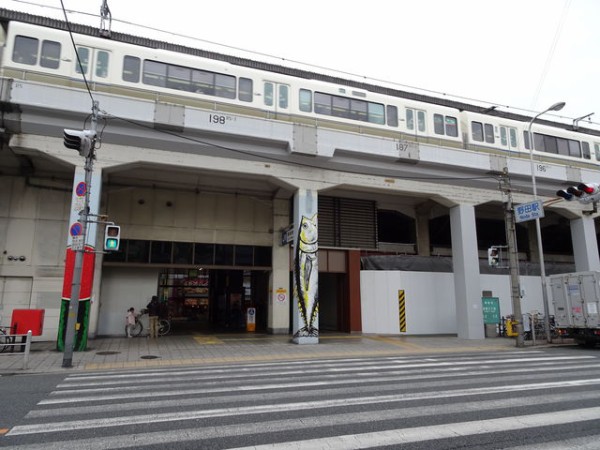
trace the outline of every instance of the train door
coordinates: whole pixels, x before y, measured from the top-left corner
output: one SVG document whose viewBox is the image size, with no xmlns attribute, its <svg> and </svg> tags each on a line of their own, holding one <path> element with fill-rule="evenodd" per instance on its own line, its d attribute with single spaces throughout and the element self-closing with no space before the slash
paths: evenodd
<svg viewBox="0 0 600 450">
<path fill-rule="evenodd" d="M 89 47 L 78 46 L 77 49 L 80 61 L 73 61 L 73 74 L 74 78 L 81 77 L 82 71 L 89 83 L 90 82 L 103 82 L 108 76 L 110 55 L 109 51 Z"/>
<path fill-rule="evenodd" d="M 264 81 L 263 88 L 263 98 L 264 104 L 267 108 L 276 112 L 277 113 L 289 113 L 290 88 L 289 85 L 268 81 Z"/>
<path fill-rule="evenodd" d="M 501 145 L 511 150 L 518 150 L 517 146 L 518 142 L 517 137 L 517 129 L 512 127 L 502 126 L 501 124 L 500 129 L 500 135 Z"/>
</svg>

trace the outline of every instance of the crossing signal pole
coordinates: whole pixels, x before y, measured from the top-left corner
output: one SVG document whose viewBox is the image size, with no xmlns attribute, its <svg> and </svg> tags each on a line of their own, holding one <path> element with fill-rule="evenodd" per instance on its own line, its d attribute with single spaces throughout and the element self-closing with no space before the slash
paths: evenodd
<svg viewBox="0 0 600 450">
<path fill-rule="evenodd" d="M 70 300 L 65 333 L 65 340 L 62 367 L 67 368 L 72 367 L 73 352 L 75 341 L 75 336 L 79 310 L 79 305 L 80 291 L 82 279 L 82 271 L 89 220 L 90 211 L 89 210 L 91 180 L 93 169 L 93 161 L 95 158 L 95 147 L 97 127 L 98 111 L 98 102 L 94 100 L 92 110 L 91 129 L 80 131 L 64 129 L 64 143 L 65 147 L 78 151 L 80 155 L 85 158 L 85 183 L 87 187 L 84 199 L 84 206 L 80 213 L 80 221 L 83 225 L 82 234 L 83 245 L 78 247 L 74 250 L 75 256 Z"/>
<path fill-rule="evenodd" d="M 516 347 L 524 347 L 524 341 L 521 304 L 519 266 L 516 233 L 516 226 L 510 180 L 506 167 L 500 179 L 500 189 L 506 198 L 504 205 L 504 213 L 507 247 L 509 258 L 509 268 L 512 306 L 515 324 L 514 328 L 516 332 Z"/>
</svg>

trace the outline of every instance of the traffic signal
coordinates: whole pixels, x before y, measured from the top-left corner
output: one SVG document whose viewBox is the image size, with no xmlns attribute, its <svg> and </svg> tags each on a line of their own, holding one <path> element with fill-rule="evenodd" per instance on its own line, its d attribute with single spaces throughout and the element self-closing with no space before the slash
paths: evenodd
<svg viewBox="0 0 600 450">
<path fill-rule="evenodd" d="M 93 156 L 92 151 L 93 150 L 96 137 L 96 132 L 91 130 L 78 130 L 64 129 L 64 144 L 66 148 L 77 150 L 81 156 L 86 157 L 86 158 L 91 155 Z"/>
<path fill-rule="evenodd" d="M 107 225 L 105 230 L 104 247 L 104 251 L 118 251 L 120 243 L 120 226 L 114 225 Z"/>
<path fill-rule="evenodd" d="M 571 186 L 566 189 L 562 189 L 556 192 L 556 195 L 568 201 L 575 199 L 582 203 L 586 204 L 600 200 L 600 183 L 581 183 L 576 186 Z"/>
<path fill-rule="evenodd" d="M 500 261 L 500 255 L 499 248 L 495 246 L 493 246 L 488 249 L 488 263 L 490 267 L 496 267 L 499 265 Z"/>
</svg>

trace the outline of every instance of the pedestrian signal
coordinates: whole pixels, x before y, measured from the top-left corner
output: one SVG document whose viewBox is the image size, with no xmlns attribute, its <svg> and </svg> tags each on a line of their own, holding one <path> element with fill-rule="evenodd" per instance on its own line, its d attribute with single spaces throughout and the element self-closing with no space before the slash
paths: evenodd
<svg viewBox="0 0 600 450">
<path fill-rule="evenodd" d="M 104 251 L 118 251 L 120 243 L 120 226 L 114 225 L 107 225 L 105 230 L 104 247 Z"/>
<path fill-rule="evenodd" d="M 493 246 L 488 249 L 488 263 L 490 267 L 496 267 L 499 265 L 500 261 L 500 256 L 498 247 Z"/>
</svg>

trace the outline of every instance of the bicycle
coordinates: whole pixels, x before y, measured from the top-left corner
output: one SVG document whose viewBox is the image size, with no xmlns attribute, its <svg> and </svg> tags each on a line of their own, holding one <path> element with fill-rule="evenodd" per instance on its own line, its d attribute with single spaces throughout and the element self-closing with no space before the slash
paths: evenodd
<svg viewBox="0 0 600 450">
<path fill-rule="evenodd" d="M 12 343 L 12 338 L 7 335 L 11 333 L 11 327 L 9 326 L 0 326 L 0 353 L 4 352 L 6 350 L 10 347 L 13 342 Z"/>
<path fill-rule="evenodd" d="M 131 335 L 136 337 L 141 335 L 144 329 L 144 326 L 140 318 L 148 314 L 148 309 L 142 309 L 140 313 L 135 315 L 135 325 L 131 331 Z M 163 336 L 169 333 L 171 328 L 170 321 L 164 318 L 159 318 L 157 325 L 157 332 L 159 336 Z M 126 329 L 126 335 L 127 333 L 127 327 Z"/>
</svg>

